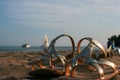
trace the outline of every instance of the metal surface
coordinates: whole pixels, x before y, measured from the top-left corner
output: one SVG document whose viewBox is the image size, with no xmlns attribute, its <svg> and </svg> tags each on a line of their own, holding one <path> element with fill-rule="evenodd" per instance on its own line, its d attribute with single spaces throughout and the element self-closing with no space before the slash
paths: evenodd
<svg viewBox="0 0 120 80">
<path fill-rule="evenodd" d="M 78 42 L 77 49 L 77 53 L 79 54 L 74 55 L 75 45 L 73 38 L 71 36 L 64 34 L 61 35 L 55 38 L 51 41 L 51 43 L 48 48 L 47 53 L 46 53 L 48 58 L 47 60 L 49 63 L 50 64 L 46 66 L 41 63 L 45 60 L 44 59 L 39 61 L 38 64 L 38 66 L 42 69 L 47 69 L 45 68 L 52 69 L 52 70 L 57 68 L 55 67 L 59 67 L 55 64 L 62 64 L 62 68 L 61 71 L 65 72 L 65 74 L 68 78 L 69 76 L 74 77 L 78 77 L 76 73 L 80 72 L 78 70 L 77 72 L 77 67 L 82 68 L 84 65 L 85 69 L 86 69 L 92 72 L 96 72 L 98 73 L 93 76 L 89 77 L 90 78 L 96 80 L 108 80 L 114 77 L 120 73 L 120 69 L 118 69 L 118 66 L 112 62 L 108 61 L 107 62 L 104 58 L 108 57 L 110 54 L 108 53 L 111 53 L 110 49 L 106 51 L 104 48 L 99 42 L 92 38 L 88 37 L 86 37 L 82 39 Z M 60 52 L 59 54 L 55 48 L 55 44 L 58 39 L 62 37 L 68 37 L 70 40 L 72 44 L 72 48 L 71 53 L 66 56 L 60 54 Z M 80 49 L 82 41 L 83 41 L 85 40 L 89 41 L 88 45 L 82 50 Z M 94 53 L 94 48 L 97 47 L 100 51 L 102 53 L 98 54 L 100 53 Z M 107 69 L 113 70 L 109 72 L 106 72 L 106 68 Z M 33 65 L 32 68 L 33 71 L 35 66 L 35 65 Z M 114 54 L 118 55 L 119 54 L 114 52 Z M 83 78 L 87 77 L 88 78 L 87 76 L 90 76 L 88 75 L 83 77 Z M 70 62 L 67 61 L 71 60 L 70 61 Z"/>
<path fill-rule="evenodd" d="M 81 39 L 78 43 L 77 47 L 77 51 L 78 55 L 74 58 L 73 59 L 73 66 L 78 63 L 74 63 L 76 62 L 78 62 L 76 61 L 82 57 L 85 57 L 83 58 L 87 59 L 87 63 L 89 63 L 93 61 L 94 60 L 95 62 L 97 57 L 98 60 L 100 57 L 95 55 L 97 55 L 98 54 L 94 54 L 93 49 L 96 47 L 98 47 L 101 51 L 105 59 L 106 56 L 107 58 L 107 54 L 104 48 L 99 42 L 92 38 L 88 37 Z M 86 47 L 81 51 L 80 47 L 82 46 L 80 46 L 83 40 L 88 40 L 89 42 L 87 46 L 88 47 Z M 97 56 L 95 57 L 93 56 Z"/>
<path fill-rule="evenodd" d="M 103 46 L 97 41 L 96 40 L 89 37 L 87 37 L 82 39 L 78 42 L 77 49 L 78 55 L 75 56 L 72 60 L 72 62 L 68 63 L 66 67 L 66 76 L 69 76 L 76 77 L 77 67 L 78 65 L 80 69 L 82 66 L 86 66 L 89 70 L 93 71 L 97 71 L 98 73 L 98 77 L 97 75 L 96 79 L 100 80 L 104 80 L 108 79 L 106 80 L 110 79 L 120 73 L 120 72 L 117 68 L 117 66 L 113 63 L 109 61 L 107 61 L 103 59 L 101 59 L 101 58 L 98 54 L 94 54 L 93 49 L 96 47 L 98 47 L 100 50 L 102 54 L 102 58 L 106 58 L 107 57 L 107 53 Z M 83 40 L 88 40 L 89 42 L 87 46 L 82 50 L 80 50 L 80 47 L 82 46 L 80 46 Z M 104 67 L 110 68 L 114 71 L 112 72 L 107 74 L 105 73 L 105 69 Z M 92 69 L 89 69 L 89 66 L 92 66 Z M 83 58 L 87 60 L 84 61 Z M 87 77 L 86 75 L 85 77 Z"/>
<path fill-rule="evenodd" d="M 48 48 L 47 53 L 46 53 L 49 59 L 48 62 L 49 60 L 49 66 L 42 65 L 42 61 L 44 60 L 39 61 L 39 62 L 38 66 L 42 69 L 47 68 L 56 69 L 54 68 L 58 66 L 55 64 L 60 64 L 61 61 L 63 68 L 62 67 L 63 72 L 65 69 L 65 65 L 67 60 L 72 58 L 74 53 L 75 48 L 75 44 L 73 38 L 69 35 L 65 34 L 61 34 L 63 35 L 58 36 L 52 40 Z M 60 52 L 59 54 L 55 48 L 55 44 L 58 39 L 62 37 L 68 37 L 70 40 L 72 45 L 72 49 L 70 53 L 71 54 L 69 54 L 66 56 L 60 54 Z M 32 68 L 33 71 L 35 69 L 35 65 L 33 65 Z"/>
<path fill-rule="evenodd" d="M 107 57 L 118 56 L 120 56 L 120 49 L 118 48 L 114 48 L 113 50 L 111 45 L 106 51 L 107 55 Z M 99 58 L 104 58 L 104 55 L 102 54 L 98 54 Z"/>
</svg>

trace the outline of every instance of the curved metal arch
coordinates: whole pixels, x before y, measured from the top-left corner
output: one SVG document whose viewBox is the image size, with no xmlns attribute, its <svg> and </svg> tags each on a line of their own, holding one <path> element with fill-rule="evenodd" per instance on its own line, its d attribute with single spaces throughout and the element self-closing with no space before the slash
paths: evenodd
<svg viewBox="0 0 120 80">
<path fill-rule="evenodd" d="M 50 58 L 50 62 L 48 63 L 50 63 L 49 67 L 53 69 L 54 69 L 55 65 L 53 64 L 58 63 L 61 61 L 63 65 L 64 68 L 65 68 L 66 60 L 71 59 L 73 57 L 75 49 L 75 44 L 74 40 L 71 36 L 66 34 L 61 34 L 63 35 L 60 35 L 53 39 L 50 44 L 48 48 L 47 53 L 49 55 L 46 55 Z M 56 51 L 55 46 L 56 41 L 60 38 L 62 37 L 68 37 L 70 40 L 72 44 L 72 48 L 71 53 L 66 56 L 61 55 Z M 43 65 L 42 64 L 42 60 L 40 60 L 38 64 L 39 68 L 43 69 L 41 68 L 45 69 L 43 68 L 49 68 L 47 66 Z M 33 71 L 35 67 L 35 66 L 33 64 L 32 69 Z M 57 57 L 57 59 L 53 59 L 53 56 Z M 63 69 L 63 70 L 64 70 L 64 69 Z"/>
<path fill-rule="evenodd" d="M 103 61 L 97 61 L 97 63 L 94 63 L 94 62 L 90 64 L 95 67 L 98 72 L 100 77 L 98 77 L 102 80 L 108 79 L 109 77 L 109 79 L 114 75 L 118 74 L 119 73 L 117 69 L 117 66 L 113 63 L 109 61 L 105 61 L 101 60 Z M 111 70 L 112 68 L 113 72 L 109 73 L 109 76 L 107 73 L 106 75 L 102 67 L 101 66 L 101 65 L 105 65 L 111 67 Z"/>
<path fill-rule="evenodd" d="M 120 70 L 116 68 L 118 67 L 113 63 L 109 61 L 98 61 L 96 62 L 91 62 L 89 65 L 93 66 L 96 70 L 98 73 L 98 75 L 89 77 L 87 76 L 82 76 L 81 78 L 88 78 L 96 80 L 108 80 L 112 78 L 120 73 Z M 78 75 L 76 76 L 77 67 L 87 66 L 87 64 L 79 64 L 74 66 L 69 74 L 69 76 L 73 77 L 77 77 L 80 78 L 79 76 L 81 75 Z M 106 66 L 111 67 L 109 68 L 113 70 L 109 72 L 105 72 L 103 67 L 102 66 L 102 65 L 106 65 Z"/>
<path fill-rule="evenodd" d="M 99 42 L 94 39 L 89 37 L 86 37 L 82 39 L 78 42 L 77 48 L 77 52 L 80 53 L 81 52 L 80 47 L 81 44 L 83 40 L 87 40 L 91 42 L 88 43 L 93 43 L 93 45 L 97 46 L 103 53 L 105 58 L 106 56 L 107 58 L 107 54 L 104 48 Z M 89 45 L 90 44 L 86 45 L 89 46 Z"/>
<path fill-rule="evenodd" d="M 48 49 L 48 54 L 51 55 L 51 59 L 50 64 L 51 62 L 50 66 L 55 66 L 52 64 L 56 63 L 60 62 L 58 61 L 59 59 L 62 63 L 65 69 L 65 66 L 66 62 L 65 61 L 72 58 L 74 54 L 75 47 L 75 43 L 73 38 L 69 35 L 65 34 L 63 34 L 59 36 L 52 40 L 50 45 Z M 69 55 L 65 56 L 60 55 L 56 50 L 55 47 L 55 42 L 60 38 L 62 37 L 67 37 L 71 40 L 72 46 L 72 51 Z M 57 57 L 58 58 L 54 61 L 52 61 L 52 57 L 53 55 Z M 64 70 L 64 69 L 63 68 L 63 70 Z"/>
<path fill-rule="evenodd" d="M 107 56 L 107 54 L 104 48 L 99 42 L 94 39 L 89 37 L 84 37 L 86 38 L 82 38 L 78 43 L 77 48 L 78 55 L 74 58 L 73 58 L 72 62 L 67 65 L 66 70 L 66 76 L 70 76 L 75 77 L 77 69 L 75 68 L 82 66 L 87 66 L 85 67 L 89 70 L 91 70 L 87 68 L 90 66 L 92 66 L 94 69 L 95 70 L 97 71 L 99 75 L 96 77 L 90 77 L 98 80 L 104 80 L 108 79 L 106 80 L 110 79 L 120 73 L 120 70 L 118 70 L 116 65 L 113 63 L 109 61 L 101 60 L 100 58 L 102 57 L 99 57 L 99 60 L 98 60 L 92 56 L 94 55 L 93 53 L 93 49 L 95 46 L 99 48 L 103 54 L 101 54 L 105 56 L 103 57 L 106 58 Z M 80 48 L 80 46 L 83 40 L 88 40 L 89 42 L 87 46 L 81 51 Z M 105 73 L 104 68 L 105 67 L 101 67 L 105 65 L 111 68 L 112 68 L 113 72 L 107 73 Z M 82 57 L 83 57 L 87 59 L 87 62 L 83 62 L 79 64 L 79 63 L 76 62 Z M 86 77 L 88 76 L 84 76 L 84 78 Z M 71 70 L 69 69 L 72 68 Z"/>
<path fill-rule="evenodd" d="M 68 37 L 71 41 L 72 44 L 71 57 L 70 57 L 71 59 L 74 54 L 75 48 L 75 44 L 74 40 L 71 36 L 66 34 L 63 34 L 58 36 L 52 40 L 49 47 L 48 46 L 48 50 L 47 53 L 50 54 L 55 54 L 53 55 L 58 56 L 59 55 L 56 50 L 55 48 L 55 44 L 58 39 L 62 37 Z M 70 55 L 65 57 L 67 58 L 68 59 Z"/>
</svg>

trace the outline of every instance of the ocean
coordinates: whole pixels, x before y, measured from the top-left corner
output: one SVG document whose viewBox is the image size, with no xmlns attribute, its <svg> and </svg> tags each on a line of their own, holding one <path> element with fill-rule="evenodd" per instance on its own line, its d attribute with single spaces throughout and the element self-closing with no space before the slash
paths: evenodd
<svg viewBox="0 0 120 80">
<path fill-rule="evenodd" d="M 22 51 L 42 51 L 44 49 L 40 46 L 32 46 L 29 48 L 24 48 L 20 46 L 0 46 L 0 52 L 9 52 Z M 58 46 L 56 47 L 55 45 L 56 50 L 72 50 L 72 47 L 70 46 Z M 82 51 L 85 47 L 86 46 L 81 46 L 80 50 L 81 49 Z M 100 50 L 98 48 L 94 48 L 94 50 Z M 75 49 L 76 50 L 77 50 L 76 46 Z M 105 49 L 106 49 L 106 48 L 105 47 Z"/>
<path fill-rule="evenodd" d="M 40 46 L 32 46 L 29 48 L 24 48 L 20 46 L 0 46 L 0 52 L 9 52 L 22 51 L 42 51 L 44 49 Z M 71 47 L 66 47 L 62 46 L 64 47 L 60 46 L 62 47 L 55 47 L 57 51 L 58 50 L 71 50 L 73 48 Z"/>
</svg>

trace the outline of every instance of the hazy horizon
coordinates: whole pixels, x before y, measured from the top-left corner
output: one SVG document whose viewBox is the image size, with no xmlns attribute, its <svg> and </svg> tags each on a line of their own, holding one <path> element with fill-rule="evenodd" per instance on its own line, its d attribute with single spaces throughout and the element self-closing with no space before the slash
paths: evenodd
<svg viewBox="0 0 120 80">
<path fill-rule="evenodd" d="M 75 41 L 76 46 L 78 42 L 81 38 L 87 37 L 91 37 L 95 39 L 100 42 L 103 46 L 107 46 L 107 39 L 113 35 L 119 35 L 120 25 L 120 0 L 1 0 L 0 3 L 0 46 L 18 46 L 27 43 L 34 46 L 39 46 L 43 44 L 43 41 L 44 35 L 47 35 L 50 41 L 56 37 L 60 35 L 65 33 L 72 36 Z M 63 38 L 58 42 L 58 45 L 63 45 L 68 46 L 66 45 L 71 45 L 69 41 Z"/>
</svg>

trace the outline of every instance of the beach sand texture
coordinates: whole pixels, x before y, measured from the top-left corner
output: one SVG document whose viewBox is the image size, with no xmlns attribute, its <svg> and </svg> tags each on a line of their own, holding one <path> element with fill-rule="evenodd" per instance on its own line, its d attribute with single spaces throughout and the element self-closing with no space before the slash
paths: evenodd
<svg viewBox="0 0 120 80">
<path fill-rule="evenodd" d="M 46 79 L 43 78 L 43 77 L 40 79 L 35 79 L 35 78 L 30 76 L 29 74 L 31 70 L 31 66 L 33 64 L 31 64 L 32 62 L 40 60 L 43 56 L 45 56 L 47 55 L 39 51 L 35 51 L 37 52 L 0 52 L 0 80 L 43 80 L 47 80 L 47 77 L 46 78 Z M 66 78 L 65 76 L 61 76 L 59 77 L 48 79 L 49 80 L 84 80 L 86 79 L 74 78 Z M 116 56 L 109 58 L 106 59 L 113 62 L 119 66 L 120 64 L 120 58 Z M 118 77 L 115 79 L 113 80 L 120 80 L 119 74 Z M 63 54 L 69 53 L 69 51 L 64 51 Z M 86 70 L 86 74 L 88 74 L 89 76 L 89 74 Z M 90 79 L 88 80 L 93 80 L 91 79 Z"/>
</svg>

